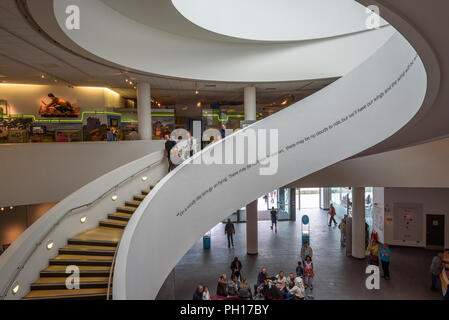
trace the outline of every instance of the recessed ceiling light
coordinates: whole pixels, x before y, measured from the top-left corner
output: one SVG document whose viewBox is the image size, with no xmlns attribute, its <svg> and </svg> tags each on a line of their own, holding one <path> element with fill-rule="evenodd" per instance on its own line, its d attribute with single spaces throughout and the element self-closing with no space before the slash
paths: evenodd
<svg viewBox="0 0 449 320">
<path fill-rule="evenodd" d="M 17 294 L 20 288 L 20 285 L 16 282 L 15 282 L 12 288 L 12 292 L 14 295 Z"/>
<path fill-rule="evenodd" d="M 54 242 L 50 240 L 51 241 L 48 241 L 46 246 L 47 250 L 51 250 L 53 247 L 54 246 Z"/>
</svg>

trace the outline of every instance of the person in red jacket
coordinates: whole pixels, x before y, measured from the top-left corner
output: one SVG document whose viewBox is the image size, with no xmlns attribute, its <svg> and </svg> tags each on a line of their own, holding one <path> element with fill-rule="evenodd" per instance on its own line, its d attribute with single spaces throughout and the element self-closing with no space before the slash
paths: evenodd
<svg viewBox="0 0 449 320">
<path fill-rule="evenodd" d="M 333 205 L 334 204 L 330 204 L 329 212 L 330 218 L 329 225 L 330 227 L 333 221 L 336 226 L 337 224 L 337 223 L 334 217 L 335 217 L 336 214 L 335 209 Z"/>
</svg>

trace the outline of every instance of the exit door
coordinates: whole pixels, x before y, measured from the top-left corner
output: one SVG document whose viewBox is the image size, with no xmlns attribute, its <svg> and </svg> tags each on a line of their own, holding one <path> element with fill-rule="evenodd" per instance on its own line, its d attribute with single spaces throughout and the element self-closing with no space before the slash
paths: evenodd
<svg viewBox="0 0 449 320">
<path fill-rule="evenodd" d="M 433 247 L 439 247 L 444 248 L 444 241 L 445 219 L 445 215 L 426 215 L 426 245 Z"/>
</svg>

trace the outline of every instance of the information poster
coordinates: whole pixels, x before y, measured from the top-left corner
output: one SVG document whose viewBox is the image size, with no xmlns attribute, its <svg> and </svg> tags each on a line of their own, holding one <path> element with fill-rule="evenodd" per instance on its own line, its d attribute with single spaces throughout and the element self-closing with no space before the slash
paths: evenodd
<svg viewBox="0 0 449 320">
<path fill-rule="evenodd" d="M 402 241 L 414 241 L 418 242 L 422 240 L 422 233 L 420 227 L 422 225 L 423 205 L 420 203 L 394 203 L 394 239 Z"/>
</svg>

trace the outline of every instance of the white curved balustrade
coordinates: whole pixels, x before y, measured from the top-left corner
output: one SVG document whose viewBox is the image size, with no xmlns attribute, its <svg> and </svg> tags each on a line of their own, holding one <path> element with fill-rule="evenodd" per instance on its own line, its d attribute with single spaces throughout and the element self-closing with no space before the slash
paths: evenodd
<svg viewBox="0 0 449 320">
<path fill-rule="evenodd" d="M 424 65 L 414 49 L 400 34 L 396 32 L 389 41 L 372 56 L 349 74 L 313 95 L 216 143 L 187 161 L 161 180 L 156 187 L 137 209 L 123 234 L 117 257 L 114 276 L 113 293 L 114 299 L 154 299 L 168 274 L 181 258 L 202 235 L 232 212 L 269 191 L 292 182 L 323 168 L 352 156 L 388 138 L 409 122 L 420 109 L 426 96 L 427 77 Z M 219 152 L 223 145 L 231 140 L 235 141 L 247 131 L 261 129 L 278 129 L 279 144 L 277 149 L 278 169 L 275 175 L 260 175 L 260 165 L 234 164 L 219 165 L 191 164 L 210 151 Z"/>
<path fill-rule="evenodd" d="M 47 266 L 50 259 L 57 255 L 58 249 L 64 246 L 69 238 L 98 226 L 99 222 L 106 218 L 107 214 L 114 212 L 116 208 L 136 194 L 140 194 L 141 190 L 145 189 L 159 181 L 167 173 L 167 167 L 163 151 L 158 151 L 129 163 L 108 173 L 89 183 L 61 201 L 29 227 L 0 257 L 0 299 L 19 299 L 26 295 L 32 283 L 39 278 L 39 272 Z M 50 249 L 46 248 L 48 243 L 53 243 Z M 148 179 L 141 179 L 144 175 Z"/>
</svg>

